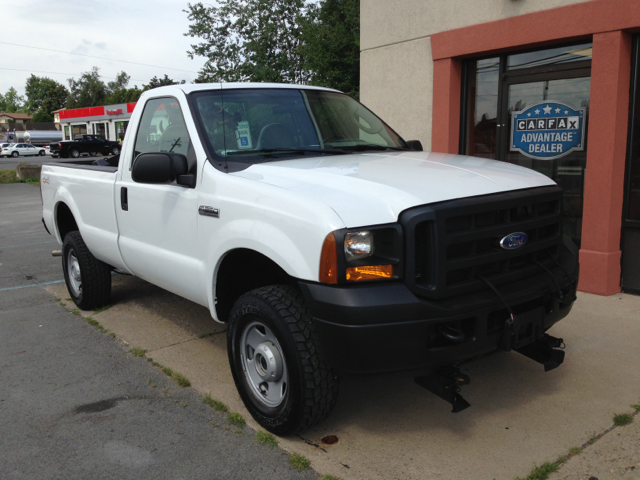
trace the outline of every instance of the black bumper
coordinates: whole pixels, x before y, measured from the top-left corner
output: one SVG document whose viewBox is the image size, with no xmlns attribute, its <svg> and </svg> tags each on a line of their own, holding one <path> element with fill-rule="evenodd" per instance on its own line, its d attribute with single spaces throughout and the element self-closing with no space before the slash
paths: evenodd
<svg viewBox="0 0 640 480">
<path fill-rule="evenodd" d="M 436 301 L 423 299 L 416 296 L 401 282 L 360 285 L 334 286 L 300 281 L 300 287 L 304 295 L 326 356 L 333 367 L 342 372 L 359 374 L 406 371 L 416 375 L 427 375 L 444 366 L 454 365 L 500 348 L 507 313 L 505 301 L 516 315 L 544 308 L 543 323 L 544 331 L 566 316 L 571 310 L 576 293 L 579 267 L 577 246 L 565 241 L 558 260 L 559 265 L 547 271 L 540 269 L 540 273 L 497 287 L 503 300 L 487 286 L 486 290 Z M 463 341 L 454 342 L 441 334 L 442 327 L 450 325 L 465 332 Z"/>
</svg>

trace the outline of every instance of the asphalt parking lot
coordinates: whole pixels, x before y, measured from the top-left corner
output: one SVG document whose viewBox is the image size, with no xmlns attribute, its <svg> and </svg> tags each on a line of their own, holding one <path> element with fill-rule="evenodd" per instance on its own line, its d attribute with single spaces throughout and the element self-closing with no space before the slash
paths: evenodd
<svg viewBox="0 0 640 480">
<path fill-rule="evenodd" d="M 34 478 L 52 466 L 54 457 L 67 459 L 64 468 L 72 468 L 79 459 L 78 470 L 56 470 L 58 477 L 81 477 L 95 465 L 101 475 L 162 478 L 145 468 L 168 467 L 166 478 L 244 478 L 256 476 L 271 478 L 314 478 L 315 473 L 299 474 L 289 468 L 284 457 L 254 443 L 256 425 L 246 412 L 234 387 L 227 361 L 224 327 L 211 321 L 208 310 L 130 276 L 113 277 L 113 306 L 104 312 L 82 312 L 116 335 L 115 339 L 99 332 L 71 312 L 58 258 L 49 255 L 58 244 L 41 229 L 38 188 L 27 185 L 0 185 L 0 395 L 0 461 L 14 469 L 21 467 Z M 527 476 L 534 466 L 551 461 L 600 435 L 611 440 L 613 413 L 631 412 L 629 405 L 640 403 L 640 355 L 638 351 L 640 298 L 622 294 L 605 297 L 581 294 L 572 312 L 550 332 L 566 340 L 566 363 L 546 374 L 540 365 L 513 352 L 491 355 L 462 367 L 472 380 L 461 393 L 473 406 L 458 414 L 449 414 L 450 406 L 416 385 L 410 377 L 343 378 L 339 403 L 331 418 L 300 436 L 279 439 L 284 450 L 305 455 L 315 471 L 348 479 L 510 479 Z M 241 435 L 207 424 L 213 413 L 199 404 L 199 396 L 208 393 L 245 417 L 248 423 Z M 178 389 L 146 361 L 126 355 L 131 346 L 147 350 L 146 356 L 188 377 L 193 387 Z M 177 470 L 184 463 L 208 465 L 209 456 L 215 456 L 226 474 Z M 100 412 L 78 412 L 78 408 L 111 398 L 116 407 Z M 338 442 L 330 447 L 320 440 L 329 434 L 337 436 Z M 260 471 L 232 470 L 233 466 L 260 466 Z M 583 458 L 599 447 L 597 443 L 584 449 Z M 24 452 L 37 452 L 29 462 Z M 626 478 L 609 472 L 609 478 Z M 211 450 L 198 449 L 206 443 Z M 234 448 L 223 449 L 228 441 Z"/>
<path fill-rule="evenodd" d="M 50 155 L 43 156 L 11 157 L 0 157 L 0 169 L 15 169 L 19 163 L 26 162 L 32 165 L 42 165 L 46 163 L 61 162 L 71 162 L 78 159 L 72 159 L 54 158 Z M 100 158 L 100 156 L 96 157 L 84 156 L 84 155 L 79 158 L 84 160 Z"/>
</svg>

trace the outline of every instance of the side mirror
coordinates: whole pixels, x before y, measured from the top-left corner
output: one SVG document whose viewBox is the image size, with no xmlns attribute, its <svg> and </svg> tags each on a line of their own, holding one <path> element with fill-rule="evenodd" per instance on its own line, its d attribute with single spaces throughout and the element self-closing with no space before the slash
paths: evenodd
<svg viewBox="0 0 640 480">
<path fill-rule="evenodd" d="M 173 182 L 177 176 L 185 176 L 188 171 L 188 165 L 186 156 L 175 153 L 154 152 L 139 154 L 134 161 L 132 169 L 132 178 L 134 182 L 154 184 L 161 184 Z"/>
<path fill-rule="evenodd" d="M 423 151 L 423 147 L 420 141 L 418 140 L 408 140 L 406 142 L 409 147 L 416 151 Z"/>
</svg>

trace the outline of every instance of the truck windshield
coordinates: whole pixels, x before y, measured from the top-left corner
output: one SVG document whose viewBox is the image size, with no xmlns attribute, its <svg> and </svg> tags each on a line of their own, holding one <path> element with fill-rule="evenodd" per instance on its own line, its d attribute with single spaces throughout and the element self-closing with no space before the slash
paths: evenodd
<svg viewBox="0 0 640 480">
<path fill-rule="evenodd" d="M 260 162 L 271 159 L 281 160 L 287 156 L 335 154 L 367 150 L 408 149 L 406 142 L 368 109 L 347 95 L 328 91 L 284 89 L 252 89 L 205 91 L 193 93 L 195 116 L 205 134 L 204 143 L 216 156 L 248 163 Z"/>
</svg>

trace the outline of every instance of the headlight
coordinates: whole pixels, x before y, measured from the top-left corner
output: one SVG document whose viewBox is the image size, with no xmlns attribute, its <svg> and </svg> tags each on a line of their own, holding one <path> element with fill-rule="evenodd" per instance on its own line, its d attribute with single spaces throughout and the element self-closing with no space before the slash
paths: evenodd
<svg viewBox="0 0 640 480">
<path fill-rule="evenodd" d="M 342 229 L 334 231 L 328 234 L 323 244 L 321 253 L 319 277 L 320 282 L 330 284 L 343 284 L 352 282 L 401 279 L 403 271 L 401 260 L 403 256 L 403 244 L 402 227 L 398 224 L 385 224 L 365 227 L 361 229 Z"/>
<path fill-rule="evenodd" d="M 372 256 L 374 253 L 374 247 L 373 236 L 370 231 L 360 231 L 362 232 L 346 233 L 344 241 L 344 249 L 346 260 L 349 264 L 360 259 Z"/>
</svg>

